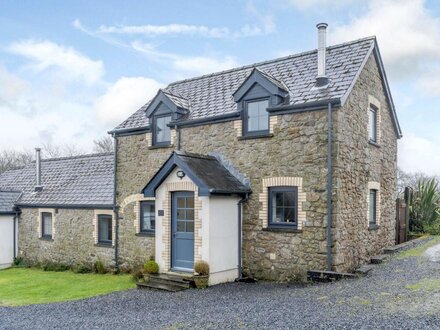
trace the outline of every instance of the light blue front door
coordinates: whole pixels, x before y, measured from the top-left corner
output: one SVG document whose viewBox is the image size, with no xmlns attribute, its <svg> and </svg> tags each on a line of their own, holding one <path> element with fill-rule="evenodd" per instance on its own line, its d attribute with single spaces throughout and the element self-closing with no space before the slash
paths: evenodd
<svg viewBox="0 0 440 330">
<path fill-rule="evenodd" d="M 194 261 L 194 192 L 182 191 L 180 192 L 174 192 L 172 202 L 172 269 L 178 270 L 193 271 Z"/>
</svg>

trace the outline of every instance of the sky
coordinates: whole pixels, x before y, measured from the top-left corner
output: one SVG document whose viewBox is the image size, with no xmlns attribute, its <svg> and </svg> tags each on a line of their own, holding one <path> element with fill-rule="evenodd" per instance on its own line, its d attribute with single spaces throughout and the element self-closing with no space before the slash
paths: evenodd
<svg viewBox="0 0 440 330">
<path fill-rule="evenodd" d="M 440 0 L 323 0 L 167 1 L 114 1 L 0 0 L 0 150 L 32 148 L 46 143 L 75 145 L 84 150 L 91 151 L 94 139 L 102 137 L 155 95 L 158 89 L 173 81 L 314 49 L 317 42 L 316 23 L 328 22 L 328 45 L 335 44 L 369 36 L 376 34 L 404 137 L 399 141 L 398 164 L 404 171 L 440 175 Z"/>
</svg>

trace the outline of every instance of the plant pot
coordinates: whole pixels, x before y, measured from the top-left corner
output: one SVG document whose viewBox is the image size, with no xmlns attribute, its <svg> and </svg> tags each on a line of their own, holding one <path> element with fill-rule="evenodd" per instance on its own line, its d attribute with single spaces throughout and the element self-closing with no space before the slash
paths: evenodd
<svg viewBox="0 0 440 330">
<path fill-rule="evenodd" d="M 207 287 L 208 285 L 209 275 L 198 275 L 194 276 L 194 281 L 197 288 L 202 289 Z"/>
</svg>

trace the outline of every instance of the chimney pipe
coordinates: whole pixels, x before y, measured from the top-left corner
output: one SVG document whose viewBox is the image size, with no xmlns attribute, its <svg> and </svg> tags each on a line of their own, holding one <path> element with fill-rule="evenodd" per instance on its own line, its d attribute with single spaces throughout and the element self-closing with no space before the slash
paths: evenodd
<svg viewBox="0 0 440 330">
<path fill-rule="evenodd" d="M 41 184 L 41 158 L 40 153 L 41 149 L 39 148 L 35 148 L 36 154 L 36 180 L 35 191 L 41 191 L 43 188 Z"/>
<path fill-rule="evenodd" d="M 328 24 L 326 23 L 320 23 L 316 26 L 318 30 L 318 75 L 316 79 L 316 87 L 322 87 L 328 84 L 329 80 L 326 75 L 326 31 Z"/>
</svg>

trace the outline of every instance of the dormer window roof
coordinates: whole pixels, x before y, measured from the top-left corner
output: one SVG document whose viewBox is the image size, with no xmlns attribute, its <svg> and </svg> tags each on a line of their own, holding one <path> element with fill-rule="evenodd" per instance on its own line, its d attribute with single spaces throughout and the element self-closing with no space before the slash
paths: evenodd
<svg viewBox="0 0 440 330">
<path fill-rule="evenodd" d="M 190 111 L 190 105 L 189 101 L 181 96 L 160 89 L 156 95 L 147 107 L 146 106 L 145 112 L 147 117 L 151 117 L 156 110 L 162 105 L 169 109 L 169 112 L 173 114 L 173 119 L 177 119 L 177 118 L 186 114 Z"/>
<path fill-rule="evenodd" d="M 281 97 L 283 99 L 288 97 L 289 93 L 288 89 L 283 82 L 276 79 L 270 75 L 259 69 L 254 68 L 249 75 L 233 94 L 234 100 L 235 102 L 239 102 L 254 85 L 258 84 L 269 92 L 270 94 Z"/>
</svg>

